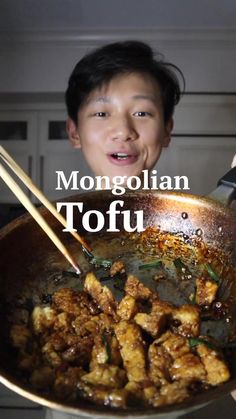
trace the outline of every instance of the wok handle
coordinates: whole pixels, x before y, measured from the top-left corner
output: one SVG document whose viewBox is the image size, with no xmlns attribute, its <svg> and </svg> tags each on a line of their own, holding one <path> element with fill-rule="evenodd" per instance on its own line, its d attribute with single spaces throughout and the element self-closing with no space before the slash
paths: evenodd
<svg viewBox="0 0 236 419">
<path fill-rule="evenodd" d="M 229 206 L 231 202 L 235 199 L 236 199 L 236 166 L 233 168 L 222 177 L 218 182 L 218 186 L 213 192 L 208 195 L 211 198 L 219 201 L 224 204 L 224 205 Z"/>
</svg>

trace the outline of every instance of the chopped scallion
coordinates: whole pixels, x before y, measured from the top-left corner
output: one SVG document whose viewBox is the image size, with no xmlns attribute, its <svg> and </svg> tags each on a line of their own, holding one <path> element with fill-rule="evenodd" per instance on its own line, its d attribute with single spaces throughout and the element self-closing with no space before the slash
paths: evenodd
<svg viewBox="0 0 236 419">
<path fill-rule="evenodd" d="M 105 333 L 105 331 L 102 335 L 102 339 L 107 355 L 107 361 L 108 363 L 111 362 L 111 350 L 109 342 L 107 337 Z"/>
<path fill-rule="evenodd" d="M 200 344 L 204 344 L 210 348 L 211 349 L 215 350 L 218 348 L 215 345 L 207 340 L 200 338 L 190 338 L 188 339 L 189 343 L 189 345 L 192 349 L 193 348 L 199 345 Z"/>
<path fill-rule="evenodd" d="M 143 264 L 139 266 L 139 268 L 140 270 L 145 269 L 156 268 L 160 268 L 162 266 L 162 262 L 158 260 L 159 261 L 155 261 L 148 263 Z"/>
<path fill-rule="evenodd" d="M 222 281 L 221 280 L 220 278 L 215 271 L 214 271 L 209 263 L 205 264 L 204 265 L 204 266 L 208 273 L 211 278 L 215 282 L 218 284 Z"/>
<path fill-rule="evenodd" d="M 174 264 L 176 268 L 180 269 L 184 272 L 186 272 L 188 269 L 186 265 L 184 264 L 180 258 L 178 258 L 174 260 Z"/>
<path fill-rule="evenodd" d="M 110 268 L 112 265 L 112 261 L 100 258 L 94 257 L 89 261 L 89 262 L 97 267 L 99 267 Z"/>
<path fill-rule="evenodd" d="M 89 260 L 89 263 L 96 266 L 96 267 L 100 267 L 109 268 L 112 266 L 112 261 L 96 257 L 91 253 L 84 247 L 82 247 L 82 249 L 85 255 Z"/>
</svg>

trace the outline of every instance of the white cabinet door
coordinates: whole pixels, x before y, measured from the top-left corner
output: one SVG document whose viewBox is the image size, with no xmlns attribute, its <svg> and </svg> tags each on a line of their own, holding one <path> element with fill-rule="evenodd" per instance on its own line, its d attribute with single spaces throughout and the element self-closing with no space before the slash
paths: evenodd
<svg viewBox="0 0 236 419">
<path fill-rule="evenodd" d="M 46 196 L 51 200 L 55 200 L 81 192 L 84 190 L 73 190 L 64 188 L 60 191 L 56 190 L 57 186 L 57 171 L 63 171 L 67 180 L 69 178 L 72 171 L 79 171 L 79 175 L 78 177 L 90 174 L 91 173 L 82 155 L 80 150 L 73 148 L 70 143 L 66 131 L 66 113 L 62 111 L 45 111 L 40 113 L 39 118 L 40 133 L 39 131 L 39 163 L 39 172 L 38 177 L 40 181 L 39 185 L 43 190 Z"/>
<path fill-rule="evenodd" d="M 236 152 L 236 95 L 232 95 L 216 94 L 212 95 L 202 94 L 186 94 L 182 99 L 175 112 L 174 119 L 175 120 L 173 137 L 169 147 L 163 150 L 161 158 L 156 167 L 159 176 L 187 176 L 189 180 L 190 193 L 204 195 L 208 194 L 216 188 L 218 181 L 230 168 L 233 157 Z"/>
<path fill-rule="evenodd" d="M 189 181 L 189 186 L 190 190 L 185 192 L 200 195 L 207 195 L 216 188 L 218 180 L 229 170 L 233 156 L 236 152 L 236 142 L 235 138 L 225 137 L 190 137 L 173 137 L 171 144 L 168 149 L 164 149 L 161 157 L 156 169 L 159 176 L 163 176 L 168 175 L 172 177 L 177 176 L 187 176 Z"/>
<path fill-rule="evenodd" d="M 28 174 L 35 182 L 36 180 L 37 150 L 35 145 L 37 141 L 36 134 L 37 136 L 37 113 L 33 112 L 13 111 L 0 111 L 0 143 L 12 156 L 16 161 Z M 0 202 L 9 203 L 17 203 L 17 199 L 14 195 L 4 183 L 2 179 L 0 179 Z M 29 191 L 23 186 L 23 190 L 30 196 Z"/>
</svg>

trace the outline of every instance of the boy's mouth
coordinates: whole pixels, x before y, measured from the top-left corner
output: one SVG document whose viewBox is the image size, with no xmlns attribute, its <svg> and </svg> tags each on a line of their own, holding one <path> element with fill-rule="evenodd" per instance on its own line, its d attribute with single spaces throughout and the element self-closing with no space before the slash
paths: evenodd
<svg viewBox="0 0 236 419">
<path fill-rule="evenodd" d="M 112 158 L 119 160 L 124 160 L 129 158 L 130 157 L 132 156 L 126 153 L 113 153 L 112 155 L 111 153 Z"/>
<path fill-rule="evenodd" d="M 138 157 L 138 156 L 134 154 L 130 154 L 125 152 L 113 152 L 115 153 L 110 153 L 107 155 L 110 162 L 116 165 L 127 165 L 132 164 L 137 161 Z"/>
</svg>

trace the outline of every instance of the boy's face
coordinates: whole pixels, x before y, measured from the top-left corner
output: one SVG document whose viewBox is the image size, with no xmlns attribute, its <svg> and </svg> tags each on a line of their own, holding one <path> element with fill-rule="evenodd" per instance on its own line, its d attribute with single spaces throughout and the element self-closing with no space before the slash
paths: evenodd
<svg viewBox="0 0 236 419">
<path fill-rule="evenodd" d="M 165 126 L 164 122 L 160 88 L 154 79 L 147 75 L 135 73 L 116 76 L 107 84 L 92 92 L 79 111 L 78 116 L 78 126 L 69 118 L 67 127 L 70 140 L 76 148 L 81 148 L 85 158 L 95 175 L 105 175 L 111 177 L 118 176 L 139 176 L 144 169 L 152 169 L 159 158 L 163 147 L 167 147 L 170 140 L 170 135 L 173 125 L 172 118 Z"/>
</svg>

